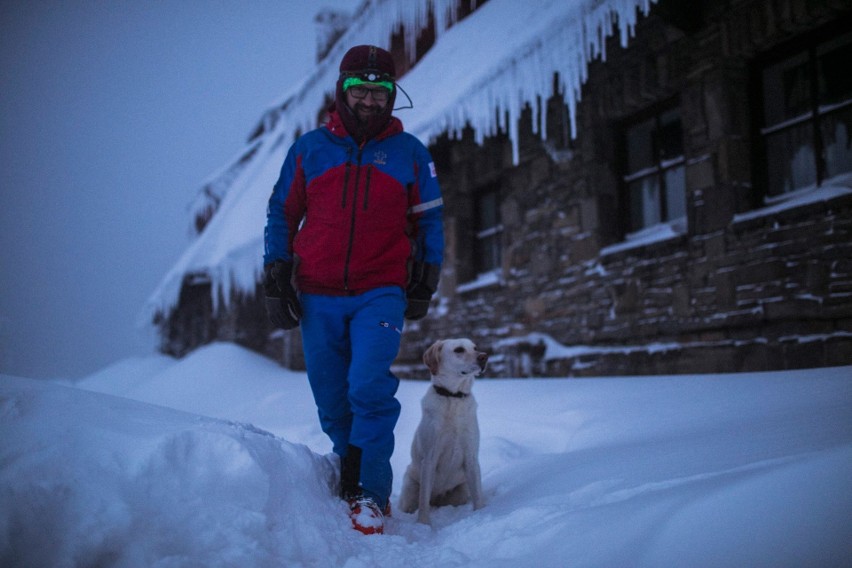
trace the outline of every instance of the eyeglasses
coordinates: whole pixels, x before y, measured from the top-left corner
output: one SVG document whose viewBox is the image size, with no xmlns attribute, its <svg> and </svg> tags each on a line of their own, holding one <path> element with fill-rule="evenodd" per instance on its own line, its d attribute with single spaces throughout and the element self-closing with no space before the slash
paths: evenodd
<svg viewBox="0 0 852 568">
<path fill-rule="evenodd" d="M 390 92 L 389 90 L 383 87 L 369 88 L 362 86 L 352 86 L 347 89 L 346 93 L 351 93 L 354 98 L 359 99 L 365 99 L 368 93 L 372 94 L 372 98 L 375 102 L 382 103 L 387 102 L 389 98 Z"/>
</svg>

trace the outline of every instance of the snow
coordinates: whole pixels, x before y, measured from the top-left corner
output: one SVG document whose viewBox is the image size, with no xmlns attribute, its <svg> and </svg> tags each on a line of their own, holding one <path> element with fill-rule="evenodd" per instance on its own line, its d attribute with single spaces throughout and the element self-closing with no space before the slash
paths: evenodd
<svg viewBox="0 0 852 568">
<path fill-rule="evenodd" d="M 760 218 L 769 217 L 788 210 L 815 203 L 825 202 L 839 197 L 852 195 L 852 175 L 846 174 L 828 180 L 820 187 L 812 186 L 780 196 L 767 202 L 766 206 L 746 213 L 738 214 L 734 217 L 735 224 Z"/>
<path fill-rule="evenodd" d="M 344 505 L 330 493 L 334 468 L 329 443 L 320 430 L 304 374 L 285 370 L 268 360 L 231 344 L 212 344 L 178 361 L 162 356 L 124 360 L 75 384 L 0 375 L 0 563 L 4 566 L 244 566 L 378 566 L 415 568 L 422 566 L 657 566 L 852 566 L 852 367 L 749 374 L 578 379 L 478 380 L 473 390 L 478 398 L 485 508 L 474 512 L 470 506 L 435 510 L 432 527 L 417 524 L 414 516 L 395 511 L 383 536 L 364 536 L 350 528 Z M 398 395 L 404 409 L 396 433 L 394 504 L 397 497 L 426 382 L 404 381 Z"/>
<path fill-rule="evenodd" d="M 409 56 L 414 57 L 415 31 L 422 28 L 432 4 L 436 18 L 436 45 L 398 82 L 414 101 L 414 109 L 397 112 L 409 132 L 427 142 L 445 132 L 458 133 L 469 123 L 479 140 L 501 128 L 509 133 L 517 161 L 517 120 L 525 104 L 548 99 L 553 93 L 553 75 L 558 72 L 571 119 L 572 135 L 576 135 L 574 115 L 588 62 L 597 57 L 605 58 L 605 40 L 617 25 L 622 45 L 626 45 L 639 13 L 648 11 L 653 0 L 526 0 L 490 0 L 462 21 L 454 22 L 450 16 L 462 0 L 372 0 L 363 3 L 347 30 L 309 77 L 294 82 L 291 90 L 263 114 L 264 134 L 215 176 L 204 183 L 215 197 L 200 196 L 191 207 L 193 216 L 212 202 L 222 199 L 213 220 L 183 254 L 154 291 L 139 318 L 140 325 L 151 321 L 155 313 L 166 313 L 176 305 L 185 274 L 206 273 L 210 276 L 214 303 L 221 297 L 228 303 L 231 290 L 253 291 L 262 269 L 262 233 L 267 199 L 295 133 L 311 130 L 324 100 L 332 95 L 341 58 L 352 45 L 373 44 L 388 48 L 392 33 L 403 26 Z M 238 163 L 254 148 L 256 153 L 246 167 Z"/>
<path fill-rule="evenodd" d="M 852 175 L 844 174 L 825 181 L 819 188 L 814 185 L 768 200 L 765 206 L 748 212 L 735 215 L 733 220 L 735 226 L 744 222 L 775 216 L 780 213 L 816 203 L 821 203 L 845 196 L 852 195 Z M 687 231 L 686 218 L 679 218 L 672 221 L 656 224 L 639 231 L 627 235 L 624 241 L 602 248 L 600 253 L 602 257 L 682 237 Z"/>
<path fill-rule="evenodd" d="M 490 271 L 478 274 L 474 280 L 457 286 L 455 291 L 458 293 L 463 293 L 483 288 L 501 283 L 501 270 L 492 270 Z"/>
<path fill-rule="evenodd" d="M 678 238 L 682 236 L 686 233 L 686 218 L 679 218 L 674 220 L 663 223 L 658 223 L 631 234 L 627 235 L 624 241 L 602 248 L 600 252 L 601 257 L 607 256 L 633 249 Z"/>
</svg>

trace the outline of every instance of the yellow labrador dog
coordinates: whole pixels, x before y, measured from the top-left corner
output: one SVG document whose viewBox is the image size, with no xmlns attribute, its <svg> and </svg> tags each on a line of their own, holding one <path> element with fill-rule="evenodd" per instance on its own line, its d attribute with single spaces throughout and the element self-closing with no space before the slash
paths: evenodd
<svg viewBox="0 0 852 568">
<path fill-rule="evenodd" d="M 475 510 L 484 506 L 478 457 L 480 436 L 476 412 L 477 404 L 471 391 L 475 376 L 485 371 L 488 355 L 476 349 L 475 343 L 468 339 L 437 340 L 424 354 L 423 359 L 431 374 L 431 385 L 422 400 L 422 417 L 414 436 L 411 451 L 412 461 L 405 473 L 400 500 L 400 509 L 410 514 L 419 509 L 418 522 L 430 524 L 430 506 L 461 505 L 472 501 Z"/>
</svg>

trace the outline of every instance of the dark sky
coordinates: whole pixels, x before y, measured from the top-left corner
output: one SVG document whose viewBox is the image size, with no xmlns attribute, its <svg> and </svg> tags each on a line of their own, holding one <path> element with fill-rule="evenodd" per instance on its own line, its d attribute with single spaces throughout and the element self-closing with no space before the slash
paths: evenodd
<svg viewBox="0 0 852 568">
<path fill-rule="evenodd" d="M 274 0 L 53 1 L 0 1 L 0 373 L 37 378 L 78 378 L 128 356 L 151 354 L 155 350 L 152 334 L 136 327 L 136 318 L 153 289 L 190 242 L 188 205 L 205 179 L 237 154 L 264 109 L 287 93 L 313 66 L 315 50 L 314 12 L 327 5 L 355 9 L 359 0 Z"/>
</svg>

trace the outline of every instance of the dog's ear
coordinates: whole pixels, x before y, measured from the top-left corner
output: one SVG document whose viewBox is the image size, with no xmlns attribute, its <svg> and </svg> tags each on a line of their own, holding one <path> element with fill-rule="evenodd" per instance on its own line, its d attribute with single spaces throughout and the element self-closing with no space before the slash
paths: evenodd
<svg viewBox="0 0 852 568">
<path fill-rule="evenodd" d="M 429 369 L 431 374 L 433 375 L 437 374 L 440 366 L 441 348 L 443 344 L 443 340 L 438 340 L 429 347 L 425 352 L 423 356 L 423 362 Z"/>
</svg>

